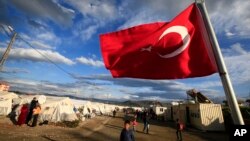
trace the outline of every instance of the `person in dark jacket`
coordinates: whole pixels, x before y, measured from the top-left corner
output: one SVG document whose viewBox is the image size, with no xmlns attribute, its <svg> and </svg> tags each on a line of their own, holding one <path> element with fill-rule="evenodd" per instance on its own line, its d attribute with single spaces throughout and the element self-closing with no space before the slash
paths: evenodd
<svg viewBox="0 0 250 141">
<path fill-rule="evenodd" d="M 26 121 L 26 124 L 30 123 L 28 122 L 31 121 L 33 113 L 33 109 L 37 106 L 36 105 L 38 102 L 36 98 L 37 97 L 34 97 L 30 104 L 29 111 Z"/>
<path fill-rule="evenodd" d="M 116 117 L 116 110 L 113 110 L 113 117 Z"/>
<path fill-rule="evenodd" d="M 143 120 L 144 126 L 143 131 L 144 133 L 146 129 L 146 133 L 149 134 L 149 120 L 150 118 L 148 112 L 144 112 Z"/>
<path fill-rule="evenodd" d="M 127 119 L 124 123 L 124 127 L 121 132 L 120 137 L 120 141 L 135 141 L 134 135 L 132 131 L 130 129 L 130 121 L 128 120 Z"/>
</svg>

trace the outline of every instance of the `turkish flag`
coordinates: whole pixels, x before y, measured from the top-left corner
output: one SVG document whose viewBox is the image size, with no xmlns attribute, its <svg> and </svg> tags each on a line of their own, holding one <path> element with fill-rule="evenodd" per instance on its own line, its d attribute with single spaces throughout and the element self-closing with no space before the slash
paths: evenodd
<svg viewBox="0 0 250 141">
<path fill-rule="evenodd" d="M 113 77 L 126 77 L 150 79 L 176 79 L 205 76 L 210 75 L 218 71 L 211 51 L 211 45 L 199 10 L 195 4 L 193 4 L 183 11 L 170 22 L 161 22 L 139 25 L 134 27 L 119 31 L 100 35 L 100 42 L 102 54 L 106 68 L 110 70 Z"/>
</svg>

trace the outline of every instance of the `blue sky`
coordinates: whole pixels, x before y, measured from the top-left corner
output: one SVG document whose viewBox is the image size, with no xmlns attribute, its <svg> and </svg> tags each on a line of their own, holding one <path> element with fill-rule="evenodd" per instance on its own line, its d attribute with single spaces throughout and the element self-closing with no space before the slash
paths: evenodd
<svg viewBox="0 0 250 141">
<path fill-rule="evenodd" d="M 39 93 L 44 92 L 62 95 L 73 95 L 79 97 L 120 100 L 126 100 L 130 99 L 139 100 L 173 100 L 186 98 L 185 90 L 195 88 L 202 92 L 210 98 L 220 101 L 225 97 L 218 74 L 206 77 L 181 80 L 152 80 L 130 79 L 126 78 L 120 79 L 113 79 L 110 74 L 105 68 L 102 61 L 99 44 L 99 34 L 118 30 L 144 23 L 160 21 L 169 21 L 181 11 L 194 1 L 186 0 L 176 2 L 175 0 L 122 0 L 49 0 L 45 1 L 41 0 L 0 0 L 0 55 L 2 55 L 10 39 L 11 34 L 6 25 L 11 25 L 22 39 L 30 43 L 35 49 L 33 49 L 20 39 L 16 39 L 8 59 L 5 64 L 3 72 L 0 73 L 0 79 L 10 82 L 12 90 L 20 90 L 28 92 L 35 92 Z M 250 49 L 249 45 L 250 31 L 250 12 L 249 14 L 250 1 L 217 0 L 209 0 L 206 4 L 222 50 L 237 96 L 241 98 L 248 98 L 250 90 Z M 69 75 L 46 60 L 45 56 L 54 62 L 71 75 Z M 40 55 L 36 50 L 38 50 L 43 56 Z"/>
</svg>

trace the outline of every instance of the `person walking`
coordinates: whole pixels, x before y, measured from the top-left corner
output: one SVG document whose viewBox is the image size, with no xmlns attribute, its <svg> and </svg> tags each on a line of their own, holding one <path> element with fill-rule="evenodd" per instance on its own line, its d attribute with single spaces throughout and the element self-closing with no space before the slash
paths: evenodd
<svg viewBox="0 0 250 141">
<path fill-rule="evenodd" d="M 114 108 L 113 113 L 113 117 L 116 117 L 116 110 Z"/>
<path fill-rule="evenodd" d="M 120 137 L 120 141 L 135 141 L 134 135 L 132 131 L 130 129 L 130 121 L 129 120 L 125 120 L 124 125 L 124 127 L 121 132 Z"/>
<path fill-rule="evenodd" d="M 136 126 L 138 125 L 137 118 L 137 114 L 135 114 L 134 117 L 132 124 L 133 126 L 133 131 L 136 132 Z"/>
<path fill-rule="evenodd" d="M 177 128 L 176 133 L 177 139 L 178 141 L 182 141 L 182 133 L 181 133 L 183 129 L 183 124 L 180 123 L 178 118 L 177 120 L 176 118 L 176 123 L 177 127 L 176 125 Z"/>
<path fill-rule="evenodd" d="M 33 118 L 32 127 L 35 127 L 37 124 L 38 117 L 41 111 L 41 107 L 40 107 L 39 103 L 37 103 L 35 108 L 33 110 Z"/>
<path fill-rule="evenodd" d="M 143 131 L 144 133 L 146 129 L 146 133 L 149 134 L 149 122 L 150 118 L 148 112 L 144 112 L 143 120 L 144 126 Z"/>
</svg>

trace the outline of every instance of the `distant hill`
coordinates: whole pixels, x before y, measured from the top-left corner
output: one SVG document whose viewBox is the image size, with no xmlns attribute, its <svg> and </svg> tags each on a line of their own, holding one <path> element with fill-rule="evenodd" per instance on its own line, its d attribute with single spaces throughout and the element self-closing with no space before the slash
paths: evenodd
<svg viewBox="0 0 250 141">
<path fill-rule="evenodd" d="M 20 95 L 38 95 L 36 94 L 41 95 L 53 96 L 62 97 L 69 97 L 71 99 L 84 100 L 96 102 L 109 103 L 117 103 L 114 101 L 109 101 L 100 99 L 90 98 L 85 98 L 69 95 L 60 95 L 48 93 L 30 93 L 18 91 L 11 91 L 9 92 L 13 92 Z"/>
<path fill-rule="evenodd" d="M 151 105 L 164 106 L 168 105 L 166 103 L 168 102 L 163 102 L 148 100 L 136 101 L 132 101 L 130 100 L 122 102 L 120 101 L 105 100 L 101 99 L 91 98 L 84 98 L 71 95 L 59 95 L 48 93 L 39 93 L 41 95 L 55 96 L 60 97 L 68 97 L 72 99 L 83 100 L 91 101 L 93 102 L 97 102 L 113 104 L 124 106 L 139 107 L 149 107 Z M 9 92 L 13 92 L 20 95 L 34 95 L 39 94 L 37 93 L 30 93 L 18 91 L 11 91 Z"/>
<path fill-rule="evenodd" d="M 161 102 L 157 101 L 144 100 L 140 101 L 129 101 L 131 100 L 120 103 L 125 106 L 138 107 L 149 107 L 151 105 L 163 106 L 163 104 Z"/>
</svg>

